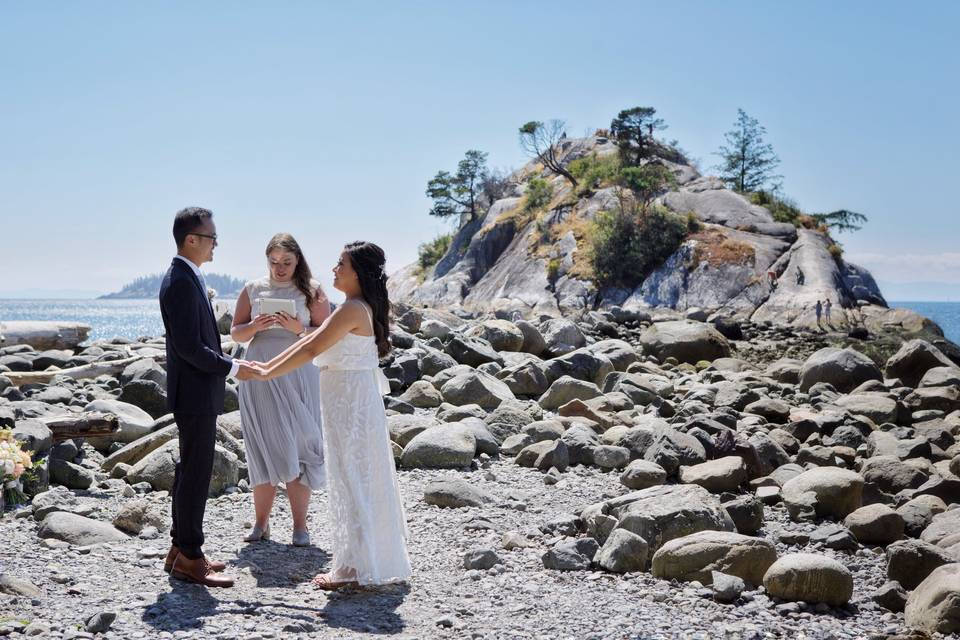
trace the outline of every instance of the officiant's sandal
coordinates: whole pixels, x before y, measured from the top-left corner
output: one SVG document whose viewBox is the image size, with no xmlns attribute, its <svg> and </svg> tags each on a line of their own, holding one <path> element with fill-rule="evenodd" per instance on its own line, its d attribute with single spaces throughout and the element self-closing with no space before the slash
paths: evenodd
<svg viewBox="0 0 960 640">
<path fill-rule="evenodd" d="M 243 540 L 249 543 L 270 539 L 270 528 L 269 523 L 264 528 L 254 525 L 251 531 Z"/>
</svg>

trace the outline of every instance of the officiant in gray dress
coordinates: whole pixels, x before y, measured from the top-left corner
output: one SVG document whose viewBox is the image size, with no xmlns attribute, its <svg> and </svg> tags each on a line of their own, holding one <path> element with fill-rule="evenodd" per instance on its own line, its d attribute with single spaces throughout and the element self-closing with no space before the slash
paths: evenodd
<svg viewBox="0 0 960 640">
<path fill-rule="evenodd" d="M 284 483 L 289 500 L 293 521 L 293 545 L 309 546 L 310 540 L 306 522 L 311 490 L 322 487 L 325 481 L 324 470 L 322 424 L 319 395 L 319 370 L 311 364 L 269 381 L 250 381 L 239 384 L 239 397 L 243 438 L 254 499 L 255 519 L 253 530 L 243 539 L 252 542 L 270 537 L 269 521 L 278 483 Z M 296 240 L 290 234 L 280 233 L 271 239 L 266 248 L 269 275 L 247 283 L 237 300 L 231 335 L 236 342 L 249 342 L 245 358 L 266 362 L 286 350 L 302 336 L 320 326 L 330 314 L 330 304 L 318 282 L 312 279 L 310 269 Z M 260 313 L 261 300 L 292 300 L 296 313 Z"/>
</svg>

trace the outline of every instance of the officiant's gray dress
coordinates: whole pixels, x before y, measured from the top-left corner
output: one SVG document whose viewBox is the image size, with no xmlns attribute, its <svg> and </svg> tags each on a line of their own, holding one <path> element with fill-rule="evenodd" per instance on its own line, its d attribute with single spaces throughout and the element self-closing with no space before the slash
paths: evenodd
<svg viewBox="0 0 960 640">
<path fill-rule="evenodd" d="M 298 478 L 312 489 L 323 487 L 325 483 L 322 424 L 319 392 L 319 370 L 314 364 L 307 364 L 289 373 L 271 380 L 241 382 L 238 390 L 243 438 L 246 451 L 250 485 L 285 483 Z M 256 298 L 280 298 L 295 300 L 298 318 L 304 326 L 310 326 L 310 315 L 305 296 L 291 283 L 281 283 L 265 277 L 246 284 L 245 289 L 252 305 L 252 315 L 257 313 Z M 295 334 L 280 327 L 273 327 L 258 332 L 248 345 L 245 359 L 265 363 L 299 340 Z M 320 285 L 312 283 L 313 291 Z"/>
</svg>

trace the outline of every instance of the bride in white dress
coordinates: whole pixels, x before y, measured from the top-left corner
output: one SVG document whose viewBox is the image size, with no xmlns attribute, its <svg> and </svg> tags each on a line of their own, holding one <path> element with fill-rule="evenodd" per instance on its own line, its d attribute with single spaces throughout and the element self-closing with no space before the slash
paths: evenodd
<svg viewBox="0 0 960 640">
<path fill-rule="evenodd" d="M 389 301 L 387 296 L 384 252 L 376 244 L 357 241 L 346 246 L 334 271 L 333 286 L 343 292 L 347 299 L 319 328 L 264 365 L 259 379 L 270 379 L 292 371 L 315 358 L 320 370 L 321 409 L 324 427 L 324 453 L 333 537 L 331 572 L 316 576 L 313 584 L 329 591 L 346 586 L 384 584 L 408 580 L 411 570 L 406 548 L 406 528 L 382 397 L 386 380 L 379 368 L 379 358 L 389 353 Z"/>
</svg>

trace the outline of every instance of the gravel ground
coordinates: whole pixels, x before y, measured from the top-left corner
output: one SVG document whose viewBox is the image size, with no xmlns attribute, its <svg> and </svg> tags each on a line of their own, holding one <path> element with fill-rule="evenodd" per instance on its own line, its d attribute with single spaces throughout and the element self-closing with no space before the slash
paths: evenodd
<svg viewBox="0 0 960 640">
<path fill-rule="evenodd" d="M 161 569 L 168 542 L 165 534 L 88 548 L 52 548 L 38 539 L 34 518 L 8 514 L 2 522 L 3 545 L 0 572 L 31 580 L 43 593 L 38 599 L 0 594 L 0 635 L 30 633 L 49 638 L 93 637 L 83 631 L 86 620 L 98 612 L 115 612 L 118 616 L 103 638 L 260 638 L 392 636 L 402 638 L 850 638 L 904 632 L 903 617 L 880 609 L 868 597 L 885 580 L 883 555 L 867 548 L 852 555 L 820 548 L 777 545 L 778 552 L 810 550 L 834 556 L 854 572 L 855 590 L 850 606 L 839 609 L 773 602 L 761 590 L 746 592 L 735 605 L 714 603 L 710 590 L 695 583 L 679 584 L 656 579 L 646 573 L 621 576 L 602 572 L 561 572 L 544 570 L 539 556 L 560 537 L 540 532 L 539 525 L 626 490 L 615 473 L 574 466 L 557 485 L 545 486 L 542 473 L 504 461 L 491 461 L 487 467 L 469 471 L 403 471 L 400 475 L 410 531 L 409 548 L 415 576 L 409 585 L 329 594 L 313 589 L 309 580 L 329 565 L 325 495 L 314 495 L 311 522 L 315 547 L 297 548 L 288 545 L 291 529 L 284 497 L 279 497 L 273 520 L 274 541 L 246 545 L 241 540 L 252 518 L 251 494 L 239 493 L 210 500 L 206 515 L 207 554 L 228 561 L 238 584 L 230 590 L 207 589 L 168 578 Z M 445 510 L 422 502 L 424 483 L 443 477 L 460 477 L 484 488 L 498 498 L 494 506 Z M 77 492 L 94 517 L 109 521 L 126 499 L 114 492 Z M 768 507 L 763 536 L 775 542 L 778 530 L 811 531 L 816 525 L 790 523 L 783 509 Z M 474 548 L 494 548 L 504 562 L 485 571 L 463 569 L 463 553 Z M 500 538 L 510 530 L 529 540 L 530 548 L 504 549 Z M 147 495 L 167 508 L 170 499 L 162 492 Z"/>
</svg>

